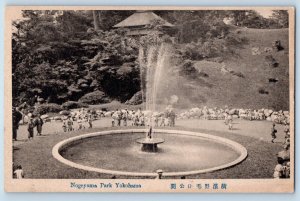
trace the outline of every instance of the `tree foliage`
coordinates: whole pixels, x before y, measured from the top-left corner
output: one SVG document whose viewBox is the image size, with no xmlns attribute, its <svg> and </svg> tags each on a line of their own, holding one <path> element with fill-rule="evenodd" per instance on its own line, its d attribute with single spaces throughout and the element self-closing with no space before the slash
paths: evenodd
<svg viewBox="0 0 300 201">
<path fill-rule="evenodd" d="M 13 22 L 14 31 L 12 37 L 12 62 L 13 98 L 15 103 L 19 104 L 25 101 L 31 104 L 35 103 L 32 98 L 38 95 L 49 103 L 63 103 L 69 101 L 77 101 L 85 95 L 96 91 L 100 91 L 111 100 L 116 99 L 124 102 L 128 100 L 137 92 L 141 90 L 140 69 L 137 59 L 140 45 L 168 41 L 175 41 L 180 44 L 184 44 L 180 50 L 181 58 L 196 60 L 208 57 L 215 57 L 221 54 L 230 52 L 233 47 L 246 41 L 230 33 L 229 27 L 223 21 L 224 17 L 231 16 L 235 18 L 237 26 L 245 26 L 259 28 L 265 27 L 267 22 L 274 27 L 288 27 L 288 13 L 284 11 L 274 11 L 271 21 L 264 19 L 254 11 L 171 11 L 153 11 L 174 25 L 176 32 L 172 39 L 166 36 L 154 35 L 143 36 L 138 40 L 126 36 L 126 29 L 119 30 L 112 27 L 135 12 L 131 10 L 118 11 L 106 10 L 96 11 L 24 10 L 22 19 Z M 148 29 L 161 30 L 161 22 L 157 21 L 149 25 Z"/>
<path fill-rule="evenodd" d="M 272 15 L 272 19 L 274 23 L 274 25 L 278 27 L 279 28 L 288 28 L 289 26 L 289 15 L 287 10 L 274 10 Z"/>
</svg>

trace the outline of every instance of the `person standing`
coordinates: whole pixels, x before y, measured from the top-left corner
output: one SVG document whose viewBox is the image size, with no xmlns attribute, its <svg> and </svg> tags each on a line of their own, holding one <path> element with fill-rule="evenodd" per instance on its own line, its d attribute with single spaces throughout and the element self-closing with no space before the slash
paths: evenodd
<svg viewBox="0 0 300 201">
<path fill-rule="evenodd" d="M 116 126 L 115 125 L 115 115 L 116 117 L 115 113 L 116 112 L 112 113 L 111 118 L 112 116 L 112 127 Z"/>
<path fill-rule="evenodd" d="M 290 133 L 289 124 L 288 126 L 287 122 L 283 123 L 285 124 L 284 131 L 285 135 L 285 139 L 288 138 L 290 138 Z"/>
<path fill-rule="evenodd" d="M 159 118 L 161 119 L 160 123 L 160 127 L 164 126 L 163 127 L 166 125 L 165 124 L 165 117 L 163 115 Z"/>
<path fill-rule="evenodd" d="M 155 127 L 158 127 L 158 115 L 155 115 L 154 117 Z"/>
<path fill-rule="evenodd" d="M 31 139 L 33 139 L 34 135 L 34 126 L 35 128 L 34 122 L 32 118 L 30 118 L 28 124 L 27 131 L 28 129 L 28 137 L 29 141 Z"/>
<path fill-rule="evenodd" d="M 117 122 L 117 126 L 121 126 L 121 121 L 122 115 L 121 110 L 120 112 L 118 108 L 116 111 Z"/>
<path fill-rule="evenodd" d="M 274 140 L 278 137 L 276 136 L 277 130 L 275 127 L 275 123 L 273 123 L 273 125 L 271 129 L 271 136 L 272 138 L 271 142 L 274 143 Z"/>
<path fill-rule="evenodd" d="M 67 125 L 68 129 L 66 130 L 71 131 L 75 130 L 73 128 L 73 122 L 70 116 L 67 121 Z"/>
<path fill-rule="evenodd" d="M 228 113 L 226 111 L 224 114 L 224 124 L 227 125 L 228 125 Z"/>
<path fill-rule="evenodd" d="M 281 162 L 279 160 L 277 164 L 275 167 L 274 171 L 273 176 L 275 179 L 279 179 L 283 177 L 283 174 L 284 168 Z"/>
<path fill-rule="evenodd" d="M 19 123 L 22 118 L 22 114 L 14 107 L 13 106 L 12 116 L 13 120 L 12 118 L 13 122 L 12 121 L 13 125 L 13 140 L 15 140 L 16 142 L 17 138 L 17 131 L 19 127 Z"/>
<path fill-rule="evenodd" d="M 89 128 L 92 128 L 92 124 L 93 120 L 92 114 L 89 114 L 88 116 L 88 120 Z"/>
<path fill-rule="evenodd" d="M 63 121 L 63 123 L 62 127 L 64 132 L 67 132 L 67 122 L 65 121 Z"/>
<path fill-rule="evenodd" d="M 128 117 L 129 115 L 128 116 L 128 111 L 126 108 L 122 115 L 123 123 L 124 126 L 127 126 Z"/>
<path fill-rule="evenodd" d="M 174 111 L 172 110 L 171 110 L 169 115 L 170 117 L 170 126 L 173 127 L 175 126 L 175 121 L 176 115 Z"/>
<path fill-rule="evenodd" d="M 83 123 L 83 121 L 81 117 L 79 117 L 77 121 L 78 126 L 78 130 L 80 130 L 84 128 Z"/>
<path fill-rule="evenodd" d="M 21 165 L 18 165 L 15 171 L 14 170 L 14 175 L 15 175 L 17 179 L 23 179 L 24 177 L 24 173 Z"/>
<path fill-rule="evenodd" d="M 34 122 L 37 128 L 37 135 L 40 136 L 42 135 L 42 127 L 44 123 L 41 117 L 40 116 L 39 114 L 35 120 L 35 122 Z"/>
<path fill-rule="evenodd" d="M 140 120 L 140 126 L 145 126 L 145 117 L 143 113 L 141 113 Z"/>
<path fill-rule="evenodd" d="M 228 124 L 229 131 L 230 130 L 234 129 L 233 128 L 233 119 L 232 115 L 228 114 L 227 118 Z"/>
</svg>

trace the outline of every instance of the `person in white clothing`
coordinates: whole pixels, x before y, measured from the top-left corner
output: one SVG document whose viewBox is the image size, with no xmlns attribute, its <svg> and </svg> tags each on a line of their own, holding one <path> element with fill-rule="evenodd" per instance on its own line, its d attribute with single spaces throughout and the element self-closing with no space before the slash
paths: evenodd
<svg viewBox="0 0 300 201">
<path fill-rule="evenodd" d="M 14 170 L 14 175 L 15 175 L 17 179 L 23 179 L 24 177 L 24 173 L 21 165 L 18 165 L 15 171 Z"/>
</svg>

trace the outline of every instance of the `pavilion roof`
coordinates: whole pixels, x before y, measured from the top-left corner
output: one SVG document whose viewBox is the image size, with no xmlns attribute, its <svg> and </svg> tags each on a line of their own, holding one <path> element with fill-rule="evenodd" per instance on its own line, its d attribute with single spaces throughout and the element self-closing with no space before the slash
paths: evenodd
<svg viewBox="0 0 300 201">
<path fill-rule="evenodd" d="M 151 11 L 140 11 L 136 12 L 124 20 L 113 26 L 116 28 L 125 27 L 132 27 L 149 25 L 150 24 L 154 22 L 152 21 L 159 21 L 163 22 L 162 25 L 163 26 L 169 27 L 173 27 L 174 25 L 168 22 Z"/>
</svg>

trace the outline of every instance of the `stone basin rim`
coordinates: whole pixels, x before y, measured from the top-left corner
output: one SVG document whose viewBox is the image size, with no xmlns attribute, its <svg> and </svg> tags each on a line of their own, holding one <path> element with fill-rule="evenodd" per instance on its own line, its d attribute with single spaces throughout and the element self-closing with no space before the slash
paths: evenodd
<svg viewBox="0 0 300 201">
<path fill-rule="evenodd" d="M 136 133 L 147 132 L 147 129 L 127 129 L 123 130 L 111 130 L 89 133 L 69 138 L 59 142 L 53 147 L 52 152 L 53 157 L 57 160 L 64 164 L 77 169 L 95 172 L 114 175 L 118 176 L 149 177 L 156 177 L 158 173 L 152 172 L 137 172 L 119 171 L 107 169 L 104 169 L 88 166 L 73 162 L 63 157 L 60 153 L 61 150 L 67 147 L 73 142 L 87 138 L 95 137 L 104 135 L 121 134 Z M 240 144 L 234 141 L 221 137 L 204 133 L 180 130 L 175 130 L 155 129 L 154 131 L 158 133 L 172 134 L 188 136 L 193 136 L 205 138 L 209 140 L 213 140 L 217 142 L 232 148 L 234 150 L 240 154 L 238 158 L 231 162 L 218 166 L 210 168 L 190 171 L 172 172 L 164 172 L 163 175 L 167 177 L 174 176 L 184 176 L 200 174 L 211 172 L 228 168 L 236 165 L 240 163 L 247 158 L 248 153 L 246 148 Z"/>
</svg>

